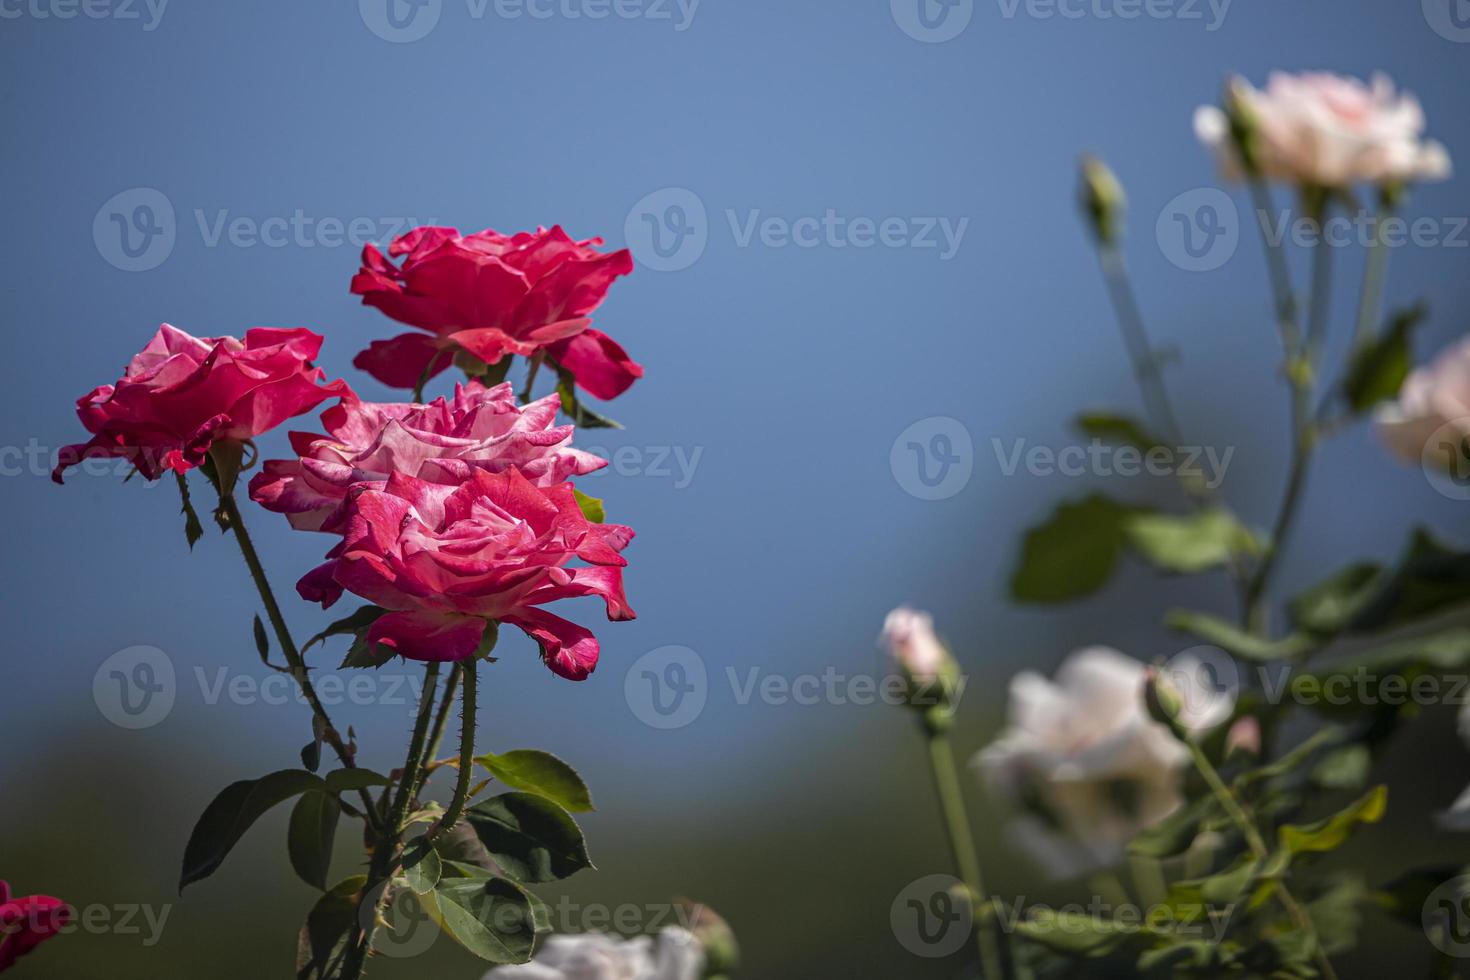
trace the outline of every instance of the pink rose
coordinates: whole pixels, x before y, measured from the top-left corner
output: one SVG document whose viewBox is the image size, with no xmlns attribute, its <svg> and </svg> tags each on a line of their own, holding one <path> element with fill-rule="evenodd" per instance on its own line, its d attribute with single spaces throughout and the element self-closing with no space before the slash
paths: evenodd
<svg viewBox="0 0 1470 980">
<path fill-rule="evenodd" d="M 156 479 L 168 469 L 183 472 L 202 464 L 213 442 L 226 439 L 246 440 L 273 428 L 289 418 L 306 412 L 332 396 L 351 396 L 351 389 L 341 379 L 323 386 L 324 372 L 312 366 L 323 339 L 307 329 L 255 328 L 247 331 L 243 342 L 231 337 L 199 339 L 165 323 L 144 349 L 131 360 L 118 384 L 101 386 L 78 400 L 78 415 L 93 437 L 90 442 L 64 447 L 52 479 L 61 484 L 63 471 L 89 457 L 128 458 L 147 479 Z"/>
<path fill-rule="evenodd" d="M 490 365 L 509 355 L 529 356 L 542 351 L 576 377 L 577 383 L 598 398 L 611 399 L 622 393 L 644 372 L 616 342 L 590 327 L 588 315 L 601 304 L 614 279 L 632 272 L 632 257 L 626 249 L 610 253 L 596 251 L 602 240 L 573 241 L 559 226 L 507 237 L 490 229 L 463 237 L 453 228 L 421 227 L 397 238 L 389 247 L 389 256 L 405 258 L 396 267 L 372 244 L 364 249 L 361 269 L 351 282 L 351 292 L 397 321 L 428 331 L 431 336 L 411 333 L 371 344 L 353 363 L 390 387 L 409 388 L 449 367 L 454 351 L 463 349 Z"/>
<path fill-rule="evenodd" d="M 352 488 L 343 510 L 344 540 L 328 554 L 329 561 L 303 577 L 297 588 L 302 597 L 330 607 L 346 590 L 390 611 L 371 625 L 366 641 L 383 645 L 412 660 L 455 661 L 473 656 L 481 645 L 489 619 L 515 625 L 538 641 L 545 662 L 559 676 L 583 680 L 596 666 L 600 646 L 589 630 L 537 608 L 559 599 L 595 595 L 603 598 L 610 621 L 634 619 L 623 592 L 621 552 L 634 536 L 631 528 L 587 521 L 568 483 L 539 488 L 513 467 L 501 474 L 475 468 L 457 489 L 393 471 L 382 488 L 369 485 Z M 592 567 L 566 567 L 578 558 Z"/>
<path fill-rule="evenodd" d="M 70 910 L 61 900 L 47 896 L 26 896 L 12 899 L 7 883 L 0 879 L 0 973 L 13 966 L 18 958 L 28 953 L 60 931 L 70 918 Z"/>
<path fill-rule="evenodd" d="M 1359 182 L 1382 183 L 1445 179 L 1451 171 L 1448 153 L 1440 143 L 1422 140 L 1425 118 L 1417 99 L 1406 93 L 1397 93 L 1389 78 L 1377 74 L 1370 85 L 1353 78 L 1318 72 L 1295 74 L 1273 72 L 1264 91 L 1236 78 L 1230 82 L 1230 97 L 1259 133 L 1260 170 L 1265 178 L 1339 189 Z M 1195 130 L 1200 139 L 1214 150 L 1228 179 L 1238 179 L 1242 173 L 1225 112 L 1209 105 L 1196 111 Z"/>
<path fill-rule="evenodd" d="M 353 484 L 370 483 L 380 490 L 393 472 L 455 487 L 477 470 L 502 472 L 513 466 L 536 486 L 551 486 L 607 466 L 605 459 L 571 448 L 573 426 L 553 427 L 560 402 L 555 394 L 520 409 L 509 383 L 487 389 L 476 381 L 456 388 L 453 400 L 442 397 L 429 404 L 376 404 L 347 399 L 322 414 L 328 437 L 292 432 L 291 439 L 300 459 L 267 461 L 249 485 L 251 498 L 269 510 L 286 514 L 292 525 L 301 530 L 337 530 L 337 513 Z"/>
<path fill-rule="evenodd" d="M 1402 385 L 1396 400 L 1379 406 L 1374 413 L 1375 428 L 1384 444 L 1404 462 L 1418 463 L 1427 458 L 1448 470 L 1457 465 L 1460 455 L 1453 445 L 1430 447 L 1431 439 L 1442 429 L 1462 440 L 1470 438 L 1470 338 L 1465 338 L 1443 351 L 1431 362 L 1412 371 Z"/>
<path fill-rule="evenodd" d="M 929 614 L 906 607 L 899 607 L 890 612 L 885 619 L 881 641 L 895 661 L 909 677 L 920 680 L 930 680 L 940 677 L 952 657 L 934 631 L 932 618 Z"/>
</svg>

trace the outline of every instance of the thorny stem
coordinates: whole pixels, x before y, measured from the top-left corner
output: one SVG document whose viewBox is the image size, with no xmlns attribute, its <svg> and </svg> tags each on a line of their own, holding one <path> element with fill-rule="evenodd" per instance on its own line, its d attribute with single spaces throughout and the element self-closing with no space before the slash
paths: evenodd
<svg viewBox="0 0 1470 980">
<path fill-rule="evenodd" d="M 455 663 L 451 668 L 423 757 L 419 789 L 426 783 L 436 765 L 436 760 L 447 726 L 448 717 L 457 696 L 463 669 L 461 663 Z"/>
<path fill-rule="evenodd" d="M 477 700 L 477 668 L 475 659 L 464 662 L 463 684 L 461 737 L 456 786 L 451 802 L 430 838 L 430 845 L 437 843 L 454 828 L 463 813 L 468 798 L 474 769 L 474 743 Z"/>
</svg>

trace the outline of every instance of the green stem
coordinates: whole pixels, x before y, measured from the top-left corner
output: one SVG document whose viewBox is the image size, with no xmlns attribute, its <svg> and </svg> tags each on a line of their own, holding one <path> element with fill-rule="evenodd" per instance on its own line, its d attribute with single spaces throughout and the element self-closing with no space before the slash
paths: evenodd
<svg viewBox="0 0 1470 980">
<path fill-rule="evenodd" d="M 929 727 L 927 731 L 931 769 L 955 865 L 962 881 L 977 904 L 978 944 L 983 980 L 1000 980 L 1002 975 L 994 902 L 985 888 L 980 865 L 970 832 L 970 826 L 957 776 L 952 748 L 947 733 Z"/>
<path fill-rule="evenodd" d="M 353 754 L 343 742 L 312 684 L 302 656 L 292 638 L 252 540 L 249 535 L 232 492 L 220 494 L 220 506 L 239 546 L 287 662 L 290 672 L 315 716 L 320 721 L 324 739 L 332 748 L 345 768 L 354 769 L 356 765 Z M 384 829 L 376 818 L 376 811 L 367 789 L 360 789 L 358 793 L 369 823 L 374 831 L 381 834 Z"/>
<path fill-rule="evenodd" d="M 357 980 L 362 976 L 381 914 L 389 892 L 388 886 L 398 857 L 400 838 L 415 795 L 420 773 L 420 766 L 433 710 L 440 664 L 431 661 L 427 667 L 413 734 L 389 815 L 388 834 L 381 838 L 372 855 L 362 901 L 373 901 L 370 913 L 364 923 L 364 911 L 360 906 L 348 937 L 345 957 L 340 980 Z"/>
<path fill-rule="evenodd" d="M 464 662 L 463 679 L 462 718 L 458 773 L 454 795 L 430 840 L 431 846 L 439 841 L 455 827 L 463 813 L 468 797 L 474 769 L 474 743 L 477 701 L 477 667 L 475 659 Z"/>
<path fill-rule="evenodd" d="M 1394 210 L 1391 206 L 1385 205 L 1380 208 L 1375 220 L 1373 237 L 1368 247 L 1368 254 L 1352 350 L 1357 351 L 1367 344 L 1376 330 L 1381 309 L 1388 264 L 1389 252 L 1383 241 L 1383 224 L 1394 216 Z"/>
<path fill-rule="evenodd" d="M 423 766 L 419 789 L 426 783 L 431 774 L 427 769 L 437 758 L 447 726 L 448 717 L 457 696 L 463 669 L 461 663 L 455 663 L 450 671 L 421 764 Z"/>
<path fill-rule="evenodd" d="M 1159 433 L 1177 447 L 1181 440 L 1180 430 L 1162 374 L 1158 356 L 1150 343 L 1137 300 L 1121 253 L 1116 245 L 1099 245 L 1099 259 L 1115 311 L 1152 424 L 1159 427 Z"/>
<path fill-rule="evenodd" d="M 1257 223 L 1261 230 L 1275 303 L 1278 325 L 1283 347 L 1288 357 L 1295 356 L 1300 345 L 1299 310 L 1281 240 L 1273 240 L 1268 230 L 1268 217 L 1274 212 L 1266 184 L 1259 176 L 1253 176 L 1249 182 Z"/>
<path fill-rule="evenodd" d="M 1254 822 L 1222 779 L 1194 738 L 1186 738 L 1185 742 L 1190 751 L 1196 768 L 1232 822 L 1242 834 L 1255 860 L 1260 863 L 1269 857 L 1269 851 Z M 1337 975 L 1321 944 L 1315 926 L 1306 910 L 1293 896 L 1284 881 L 1278 881 L 1275 891 L 1276 897 L 1295 923 L 1310 940 L 1320 973 L 1328 980 L 1337 980 Z"/>
</svg>

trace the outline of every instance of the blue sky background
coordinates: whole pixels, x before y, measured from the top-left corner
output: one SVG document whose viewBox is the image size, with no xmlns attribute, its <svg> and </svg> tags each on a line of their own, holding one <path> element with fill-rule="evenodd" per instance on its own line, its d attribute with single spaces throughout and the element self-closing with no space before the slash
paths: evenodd
<svg viewBox="0 0 1470 980">
<path fill-rule="evenodd" d="M 905 33 L 887 0 L 703 0 L 692 12 L 646 0 L 632 19 L 575 17 L 595 0 L 560 0 L 547 19 L 439 0 L 437 24 L 420 40 L 395 44 L 369 0 L 226 4 L 171 0 L 158 17 L 140 4 L 62 20 L 48 0 L 0 0 L 0 143 L 9 356 L 0 361 L 0 446 L 12 447 L 0 494 L 9 527 L 0 585 L 9 613 L 0 699 L 0 785 L 47 791 L 0 794 L 0 877 L 108 901 L 172 901 L 173 868 L 195 815 L 224 783 L 289 765 L 310 731 L 304 707 L 209 700 L 220 669 L 247 689 L 265 679 L 249 638 L 256 602 L 233 543 L 212 531 L 188 554 L 173 486 L 80 473 L 61 489 L 13 451 L 77 441 L 74 398 L 111 379 L 163 320 L 200 335 L 306 325 L 327 337 L 321 364 L 371 398 L 388 393 L 349 366 L 356 351 L 401 329 L 347 294 L 359 251 L 320 222 L 365 220 L 378 238 L 404 219 L 510 231 L 552 223 L 618 245 L 679 201 L 706 245 L 672 272 L 643 267 L 617 285 L 595 320 L 647 367 L 647 377 L 608 409 L 627 429 L 580 439 L 630 461 L 586 486 L 637 532 L 627 583 L 637 622 L 606 625 L 591 601 L 572 612 L 603 640 L 603 665 L 577 686 L 544 671 L 529 640 L 508 630 L 483 690 L 482 748 L 546 747 L 579 764 L 601 811 L 587 822 L 601 873 L 578 894 L 656 902 L 686 891 L 726 908 L 747 935 L 758 976 L 796 976 L 839 963 L 918 969 L 886 932 L 888 902 L 907 880 L 945 865 L 909 719 L 885 705 L 743 703 L 731 678 L 880 672 L 874 640 L 886 610 L 903 601 L 931 608 L 973 679 L 961 747 L 976 749 L 998 725 L 1007 677 L 1022 664 L 1051 668 L 1072 646 L 1105 641 L 1147 659 L 1178 647 L 1157 624 L 1163 608 L 1187 602 L 1228 610 L 1223 581 L 1162 582 L 1130 568 L 1096 599 L 1052 610 L 1016 608 L 1004 596 L 1019 534 L 1061 501 L 1103 486 L 1138 500 L 1170 500 L 1168 488 L 1149 481 L 1004 474 L 993 442 L 1065 447 L 1078 410 L 1139 404 L 1073 197 L 1078 151 L 1105 155 L 1129 188 L 1129 255 L 1156 340 L 1181 352 L 1168 378 L 1191 442 L 1235 449 L 1225 492 L 1251 522 L 1269 523 L 1285 468 L 1286 404 L 1258 234 L 1246 226 L 1237 251 L 1214 272 L 1186 272 L 1154 226 L 1172 199 L 1217 183 L 1189 120 L 1232 70 L 1260 83 L 1272 67 L 1388 72 L 1422 99 L 1433 135 L 1470 162 L 1470 46 L 1435 32 L 1436 7 L 1353 0 L 1176 5 L 1171 17 L 1102 18 L 1103 0 L 1073 18 L 982 0 L 954 39 L 927 44 Z M 1354 429 L 1323 452 L 1280 593 L 1350 559 L 1392 555 L 1415 520 L 1462 535 L 1464 508 Z M 106 956 L 116 976 L 150 976 L 158 956 L 183 955 L 241 895 L 289 895 L 259 913 L 260 963 L 274 964 L 310 898 L 278 854 L 282 813 L 253 849 L 179 904 L 159 953 L 118 936 L 80 937 L 61 956 Z M 1457 244 L 1395 250 L 1389 305 L 1425 298 L 1434 316 L 1417 341 L 1424 356 L 1466 332 L 1469 232 Z M 93 698 L 93 677 L 109 655 L 137 644 L 162 649 L 177 672 L 177 705 L 162 723 L 136 733 L 111 725 Z M 710 679 L 703 713 L 674 732 L 646 726 L 625 698 L 624 677 L 638 657 L 671 644 L 695 650 Z M 778 246 L 743 233 L 754 221 L 825 216 L 964 228 L 956 248 Z M 944 501 L 911 496 L 889 463 L 895 438 L 934 416 L 958 419 L 973 445 L 969 483 Z M 253 507 L 246 515 L 300 638 L 331 619 L 289 593 L 329 544 Z M 153 268 L 128 272 L 106 215 L 133 207 L 152 188 L 173 208 L 172 248 Z M 383 691 L 372 704 L 340 706 L 370 766 L 397 762 L 412 710 Z M 1460 179 L 1416 191 L 1408 213 L 1437 219 L 1450 239 L 1470 208 Z M 1334 336 L 1351 329 L 1362 250 L 1340 256 Z M 277 227 L 300 212 L 306 232 L 278 247 L 215 229 Z M 15 846 L 25 835 L 87 839 L 73 860 Z M 89 807 L 51 809 L 46 799 L 97 776 Z M 677 451 L 699 462 L 687 482 L 653 464 Z M 1435 806 L 1454 797 L 1467 765 L 1454 758 Z M 1005 844 L 987 831 L 981 849 L 1004 862 Z M 261 440 L 267 456 L 285 453 L 284 432 Z M 446 969 L 473 977 L 474 964 L 449 956 Z"/>
</svg>

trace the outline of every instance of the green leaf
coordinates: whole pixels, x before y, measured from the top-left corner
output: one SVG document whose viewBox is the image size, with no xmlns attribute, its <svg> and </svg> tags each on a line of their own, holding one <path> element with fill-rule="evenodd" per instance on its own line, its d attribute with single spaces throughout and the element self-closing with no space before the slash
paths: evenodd
<svg viewBox="0 0 1470 980">
<path fill-rule="evenodd" d="M 403 863 L 403 871 L 411 889 L 415 894 L 421 896 L 433 890 L 442 877 L 442 863 L 439 855 L 432 847 L 428 837 L 420 837 L 409 844 L 404 850 Z"/>
<path fill-rule="evenodd" d="M 603 523 L 605 519 L 605 508 L 603 500 L 585 494 L 573 487 L 574 496 L 586 520 L 592 523 Z"/>
<path fill-rule="evenodd" d="M 1278 833 L 1280 845 L 1290 854 L 1331 851 L 1342 845 L 1356 825 L 1376 823 L 1382 818 L 1387 806 L 1387 786 L 1380 785 L 1343 810 L 1329 817 L 1311 824 L 1282 826 Z"/>
<path fill-rule="evenodd" d="M 588 789 L 578 773 L 569 765 L 552 754 L 537 750 L 514 750 L 500 755 L 488 754 L 476 757 L 475 761 L 510 788 L 537 794 L 550 800 L 571 813 L 588 812 L 594 809 Z"/>
<path fill-rule="evenodd" d="M 259 616 L 255 615 L 253 619 L 253 633 L 256 647 L 261 660 L 269 666 L 269 640 L 264 626 Z"/>
<path fill-rule="evenodd" d="M 1378 889 L 1375 897 L 1378 905 L 1395 918 L 1417 928 L 1421 927 L 1425 906 L 1432 894 L 1448 883 L 1466 875 L 1467 869 L 1455 864 L 1447 863 L 1408 871 Z M 1468 896 L 1461 894 L 1461 900 Z"/>
<path fill-rule="evenodd" d="M 304 793 L 325 788 L 325 782 L 311 773 L 301 770 L 282 770 L 255 780 L 244 780 L 229 785 L 209 804 L 194 828 L 186 846 L 179 889 L 211 875 L 254 821 L 275 805 Z"/>
<path fill-rule="evenodd" d="M 1235 554 L 1258 552 L 1259 546 L 1250 532 L 1223 508 L 1210 508 L 1185 516 L 1143 513 L 1132 515 L 1125 523 L 1125 531 L 1132 547 L 1153 564 L 1167 571 L 1189 574 L 1200 572 L 1226 564 Z"/>
<path fill-rule="evenodd" d="M 1212 795 L 1205 795 L 1185 806 L 1181 806 L 1168 816 L 1140 832 L 1129 842 L 1127 849 L 1130 854 L 1157 859 L 1163 859 L 1181 854 L 1188 850 L 1198 835 L 1204 822 L 1219 811 L 1218 803 Z"/>
<path fill-rule="evenodd" d="M 1391 575 L 1377 587 L 1371 597 L 1356 614 L 1351 624 L 1352 631 L 1361 632 L 1391 629 L 1470 601 L 1470 552 L 1457 552 L 1440 544 L 1426 529 L 1420 528 L 1415 531 L 1409 547 Z"/>
<path fill-rule="evenodd" d="M 1011 580 L 1011 594 L 1016 600 L 1024 602 L 1053 603 L 1083 597 L 1100 589 L 1114 569 L 1125 544 L 1124 524 L 1132 510 L 1102 495 L 1095 494 L 1077 502 L 1060 504 L 1045 523 L 1028 531 L 1023 541 L 1020 563 Z"/>
<path fill-rule="evenodd" d="M 204 533 L 199 517 L 193 507 L 185 474 L 181 472 L 175 471 L 176 480 L 180 491 L 182 502 L 181 511 L 186 519 L 185 524 L 186 540 L 190 551 Z"/>
<path fill-rule="evenodd" d="M 1323 950 L 1329 955 L 1338 955 L 1354 949 L 1361 930 L 1363 905 L 1369 896 L 1361 878 L 1353 874 L 1334 875 L 1320 894 L 1307 903 L 1306 909 L 1313 924 Z"/>
<path fill-rule="evenodd" d="M 621 424 L 586 407 L 578 398 L 574 377 L 570 372 L 557 367 L 559 381 L 556 391 L 560 398 L 563 413 L 573 420 L 574 424 L 580 429 L 593 429 L 600 428 L 623 429 Z"/>
<path fill-rule="evenodd" d="M 1311 773 L 1312 782 L 1322 788 L 1332 790 L 1359 790 L 1368 780 L 1372 762 L 1371 751 L 1362 744 L 1349 745 L 1330 753 L 1321 760 Z"/>
<path fill-rule="evenodd" d="M 1296 633 L 1275 641 L 1247 632 L 1220 618 L 1208 614 L 1184 610 L 1172 610 L 1165 616 L 1165 623 L 1169 628 L 1190 634 L 1212 645 L 1217 646 L 1242 659 L 1258 662 L 1266 662 L 1297 657 L 1311 650 L 1315 645 L 1313 639 Z"/>
<path fill-rule="evenodd" d="M 288 832 L 288 852 L 293 869 L 307 884 L 325 891 L 335 835 L 342 808 L 336 797 L 329 792 L 306 792 L 299 798 L 291 814 Z"/>
<path fill-rule="evenodd" d="M 537 934 L 537 915 L 528 893 L 512 882 L 498 876 L 443 878 L 436 888 L 424 897 L 425 910 L 440 924 L 442 929 L 467 950 L 483 960 L 499 964 L 526 963 L 531 958 Z"/>
<path fill-rule="evenodd" d="M 228 497 L 235 488 L 244 458 L 245 444 L 242 440 L 226 438 L 213 442 L 208 450 L 208 456 L 211 463 L 217 486 L 221 497 Z"/>
<path fill-rule="evenodd" d="M 360 608 L 348 616 L 332 623 L 326 629 L 309 639 L 302 649 L 303 652 L 331 637 L 342 635 L 357 635 L 389 611 L 374 605 L 368 605 Z"/>
<path fill-rule="evenodd" d="M 321 896 L 309 913 L 299 934 L 296 964 L 298 980 L 328 980 L 328 969 L 343 947 L 357 916 L 357 895 L 366 885 L 366 875 L 356 875 L 343 880 Z"/>
<path fill-rule="evenodd" d="M 1363 413 L 1382 401 L 1395 398 L 1412 368 L 1411 334 L 1425 318 L 1428 311 L 1421 305 L 1395 313 L 1384 333 L 1355 352 L 1343 383 L 1343 392 L 1354 413 Z"/>
<path fill-rule="evenodd" d="M 470 824 L 465 821 L 461 821 L 441 835 L 435 846 L 445 870 L 471 868 L 483 873 L 499 873 L 500 869 L 495 863 Z"/>
<path fill-rule="evenodd" d="M 1379 565 L 1363 563 L 1347 567 L 1326 580 L 1303 592 L 1289 603 L 1288 610 L 1292 622 L 1297 629 L 1326 636 L 1332 636 L 1346 629 L 1371 594 L 1371 588 L 1383 571 Z"/>
<path fill-rule="evenodd" d="M 391 785 L 391 780 L 387 777 L 371 770 L 360 768 L 344 769 L 330 772 L 325 778 L 325 783 L 328 790 L 334 793 L 353 792 L 362 789 Z"/>
<path fill-rule="evenodd" d="M 571 816 L 561 807 L 546 798 L 532 793 L 514 792 L 498 796 L 469 808 L 464 815 L 491 857 L 508 874 L 521 882 L 538 883 L 563 879 L 583 869 L 592 867 L 581 831 Z"/>
<path fill-rule="evenodd" d="M 1019 934 L 1054 951 L 1073 957 L 1094 957 L 1108 954 L 1124 943 L 1139 936 L 1142 930 L 1138 924 L 1121 922 L 1082 912 L 1061 911 L 1047 908 L 1037 908 L 1027 918 L 1015 924 Z"/>
<path fill-rule="evenodd" d="M 1162 443 L 1148 432 L 1135 420 L 1125 416 L 1103 412 L 1080 414 L 1075 423 L 1082 433 L 1091 438 L 1114 444 L 1133 446 L 1146 452 L 1161 447 Z"/>
</svg>

